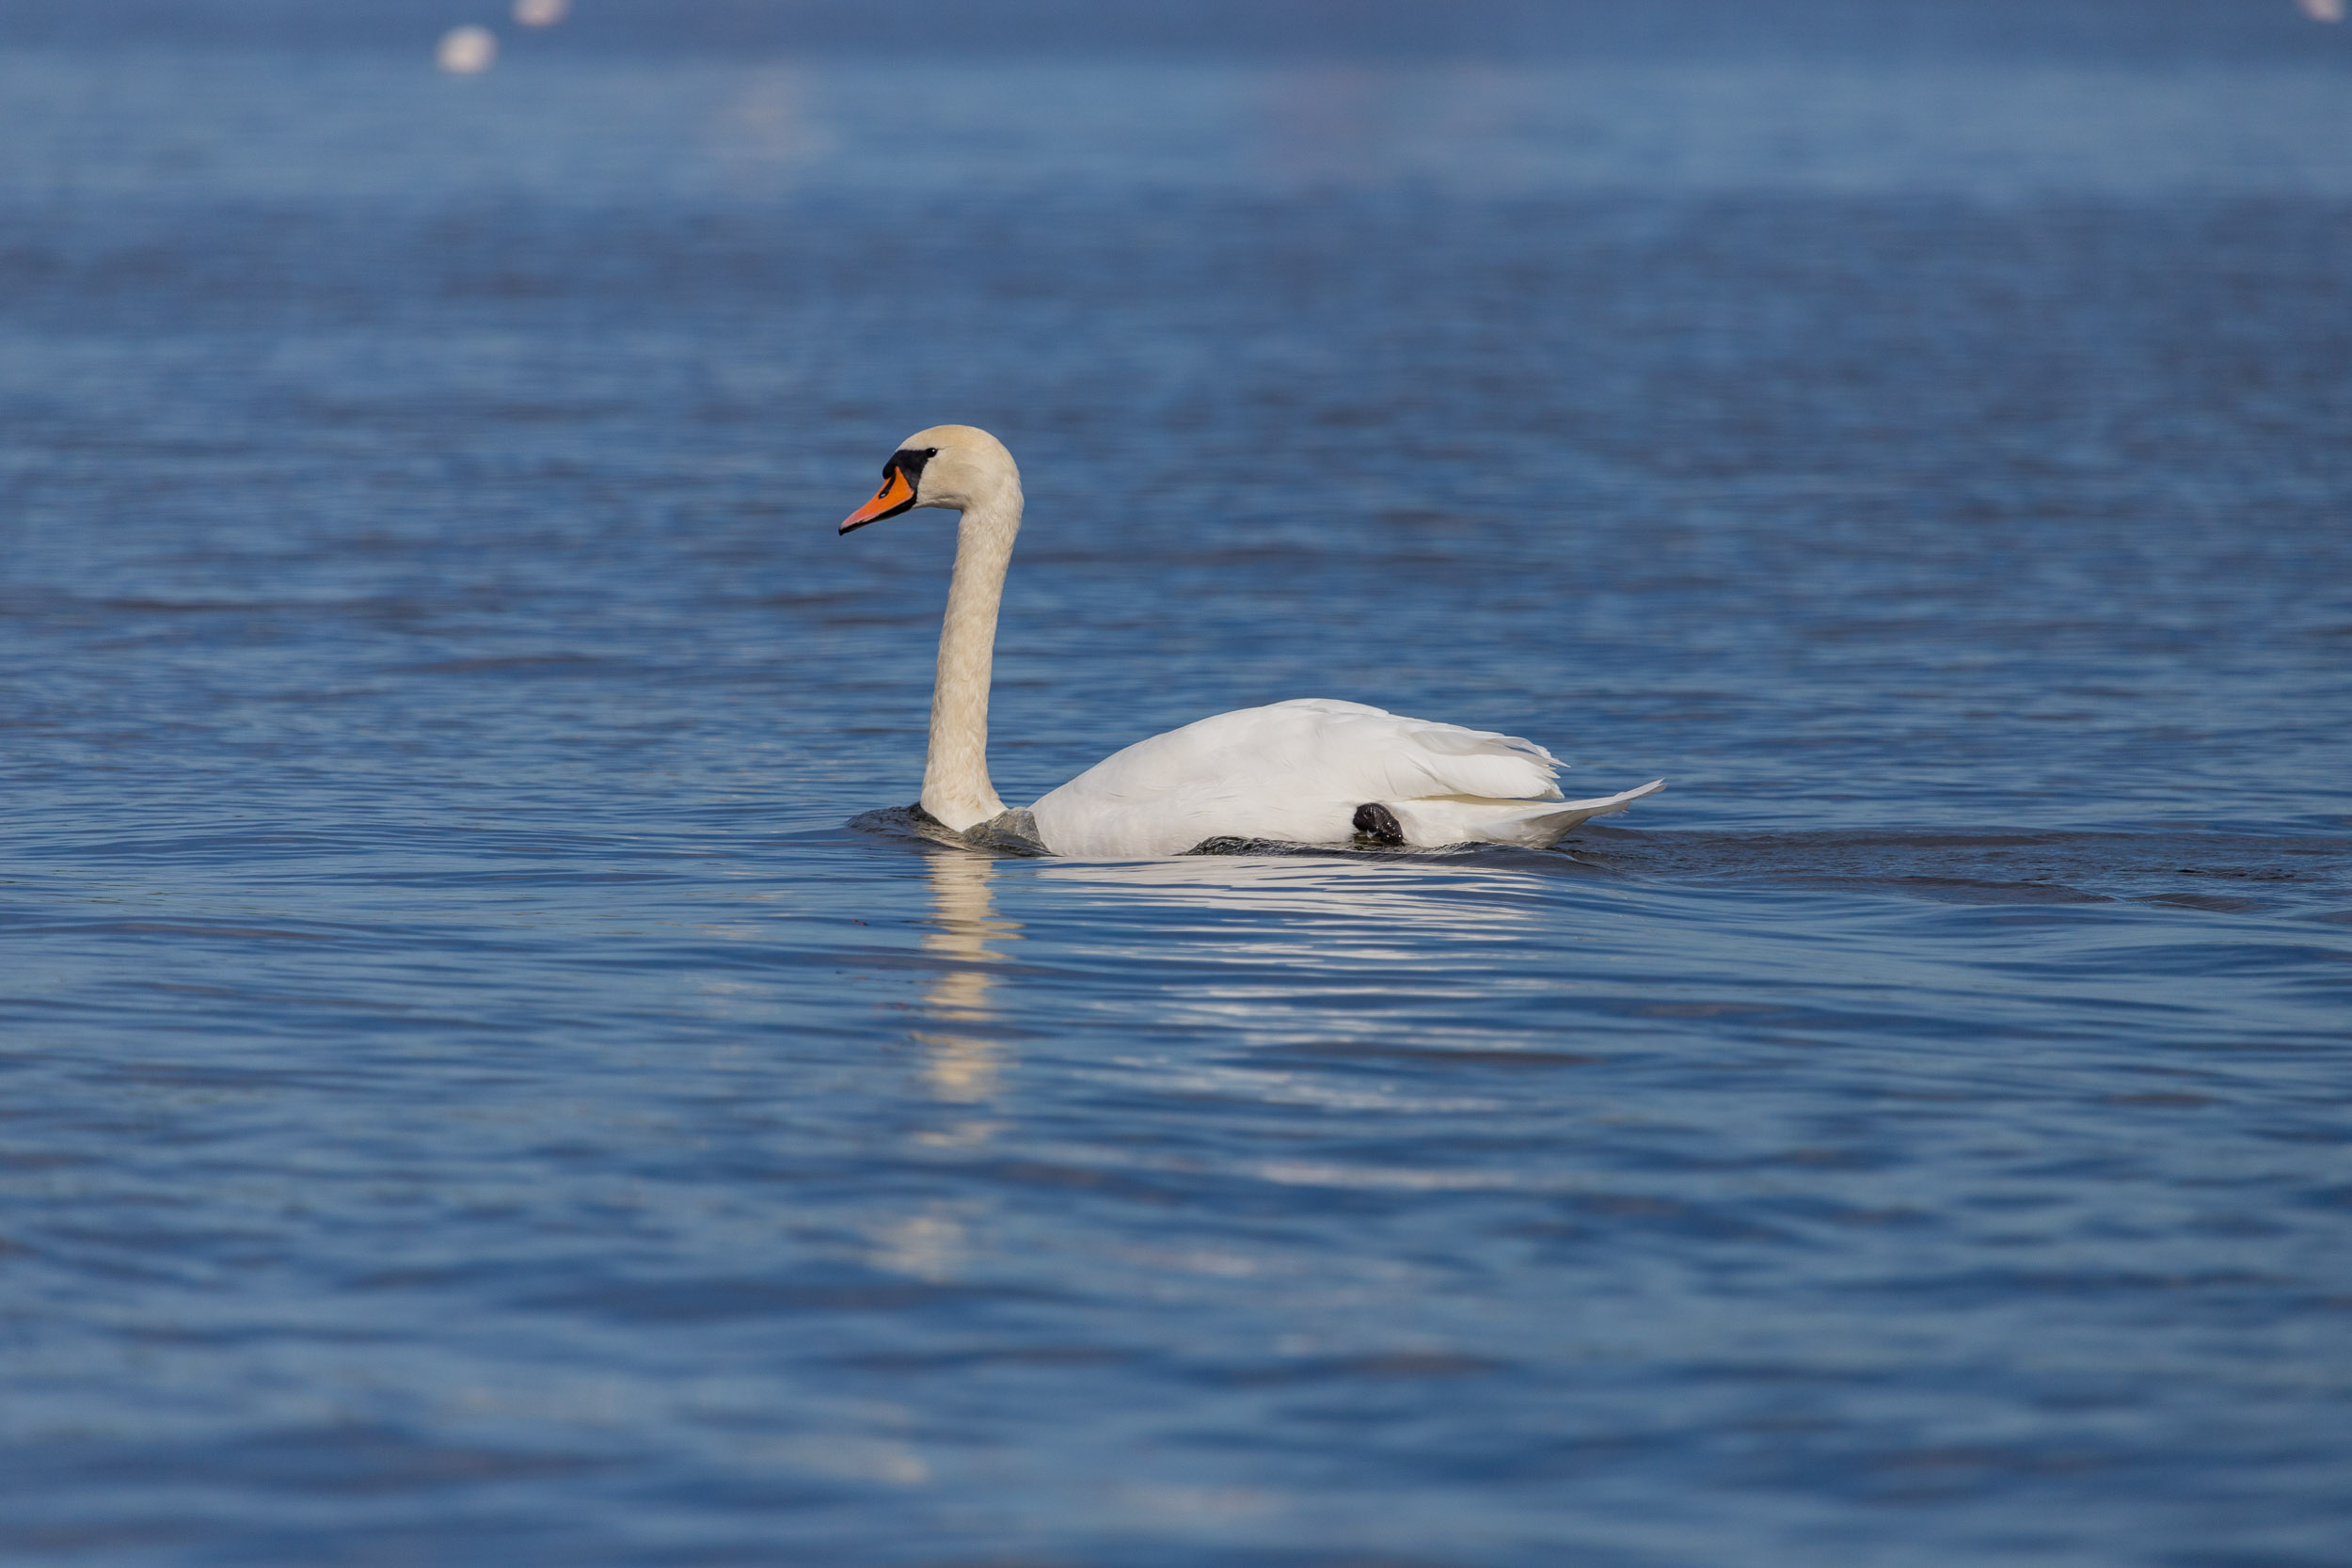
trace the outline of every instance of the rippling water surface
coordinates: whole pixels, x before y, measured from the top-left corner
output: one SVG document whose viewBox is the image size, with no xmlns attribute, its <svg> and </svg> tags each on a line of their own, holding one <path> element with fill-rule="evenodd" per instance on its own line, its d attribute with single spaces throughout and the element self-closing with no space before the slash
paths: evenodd
<svg viewBox="0 0 2352 1568">
<path fill-rule="evenodd" d="M 1631 1564 L 2337 1564 L 2352 1533 L 2352 808 L 2345 804 L 2352 610 L 2352 82 L 2341 60 L 1383 67 L 634 59 L 518 48 L 485 79 L 443 81 L 408 55 L 105 51 L 0 54 L 0 769 L 9 847 L 0 869 L 0 1555 L 91 1563 Z M 834 537 L 899 436 L 938 420 L 988 425 L 1024 459 L 1030 503 L 998 660 L 996 777 L 1023 802 L 1128 740 L 1228 706 L 1322 694 L 1531 735 L 1573 761 L 1572 794 L 1671 778 L 1669 792 L 1549 853 L 1317 854 L 1118 863 L 987 858 L 909 829 L 950 538 L 938 513 Z"/>
</svg>

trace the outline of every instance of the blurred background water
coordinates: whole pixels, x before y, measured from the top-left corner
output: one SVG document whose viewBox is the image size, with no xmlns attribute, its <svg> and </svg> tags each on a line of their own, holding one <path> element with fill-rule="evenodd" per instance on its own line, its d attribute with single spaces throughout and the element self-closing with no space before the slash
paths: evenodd
<svg viewBox="0 0 2352 1568">
<path fill-rule="evenodd" d="M 0 21 L 0 1556 L 68 1563 L 1617 1564 L 2340 1564 L 2352 1533 L 2352 885 L 2344 733 L 2352 679 L 2352 51 L 2320 3 L 1569 5 L 596 5 L 537 33 L 461 6 L 17 2 Z M 1116 864 L 986 858 L 852 818 L 914 799 L 950 536 L 937 513 L 834 537 L 899 436 L 940 420 L 989 426 L 1022 458 L 1031 504 L 999 644 L 996 778 L 1023 802 L 1123 743 L 1217 709 L 1313 693 L 1531 735 L 1572 760 L 1575 795 L 1670 777 L 1669 792 L 1547 854 L 1301 855 Z M 486 73 L 437 74 L 434 40 L 461 22 L 502 35 Z"/>
</svg>

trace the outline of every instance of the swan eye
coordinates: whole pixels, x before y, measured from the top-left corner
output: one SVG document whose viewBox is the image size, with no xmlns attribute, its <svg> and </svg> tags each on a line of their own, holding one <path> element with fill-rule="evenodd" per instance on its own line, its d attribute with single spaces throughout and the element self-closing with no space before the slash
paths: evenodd
<svg viewBox="0 0 2352 1568">
<path fill-rule="evenodd" d="M 919 504 L 918 492 L 927 463 L 939 454 L 941 449 L 934 447 L 921 449 L 902 448 L 893 453 L 882 467 L 882 484 L 875 497 L 841 524 L 839 531 L 843 534 L 887 516 L 895 516 Z"/>
</svg>

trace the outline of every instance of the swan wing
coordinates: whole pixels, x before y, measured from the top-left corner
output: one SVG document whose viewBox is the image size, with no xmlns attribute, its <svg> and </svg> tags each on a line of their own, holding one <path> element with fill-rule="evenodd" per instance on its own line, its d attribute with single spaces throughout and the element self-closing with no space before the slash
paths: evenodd
<svg viewBox="0 0 2352 1568">
<path fill-rule="evenodd" d="M 1428 846 L 1471 842 L 1505 843 L 1547 848 L 1574 828 L 1590 819 L 1622 812 L 1634 801 L 1664 789 L 1665 780 L 1658 780 L 1618 794 L 1591 800 L 1535 801 L 1453 798 L 1397 801 L 1391 805 L 1408 845 Z"/>
<path fill-rule="evenodd" d="M 1428 813 L 1407 828 L 1407 842 L 1438 844 L 1491 836 L 1480 832 L 1423 838 L 1469 820 L 1549 808 L 1552 816 L 1577 808 L 1622 809 L 1616 801 L 1565 803 L 1554 781 L 1561 763 L 1542 747 L 1524 738 L 1396 715 L 1365 705 L 1328 699 L 1302 699 L 1217 715 L 1129 746 L 1040 800 L 1031 809 L 1042 842 L 1058 855 L 1106 858 L 1179 854 L 1210 838 L 1235 837 L 1332 844 L 1352 838 L 1356 809 L 1370 801 L 1399 807 L 1413 801 L 1450 802 L 1457 809 Z M 1519 835 L 1533 829 L 1515 826 L 1503 842 L 1534 842 Z"/>
</svg>

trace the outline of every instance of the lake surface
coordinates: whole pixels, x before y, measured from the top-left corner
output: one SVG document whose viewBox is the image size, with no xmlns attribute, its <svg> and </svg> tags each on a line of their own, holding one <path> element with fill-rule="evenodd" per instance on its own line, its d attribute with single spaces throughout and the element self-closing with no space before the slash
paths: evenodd
<svg viewBox="0 0 2352 1568">
<path fill-rule="evenodd" d="M 516 40 L 490 75 L 443 80 L 415 53 L 82 50 L 0 53 L 0 1557 L 72 1564 L 1688 1565 L 2340 1564 L 2352 1509 L 2352 59 L 1628 59 L 1504 66 L 787 59 L 590 53 Z M 1669 791 L 1547 853 L 1300 854 L 1120 863 L 986 857 L 910 832 L 951 530 L 936 512 L 835 537 L 901 436 L 942 420 L 992 428 L 1023 460 L 1029 500 L 997 661 L 995 777 L 1022 803 L 1126 742 L 1222 708 L 1321 694 L 1534 736 L 1573 763 L 1572 796 L 1670 778 Z"/>
</svg>

